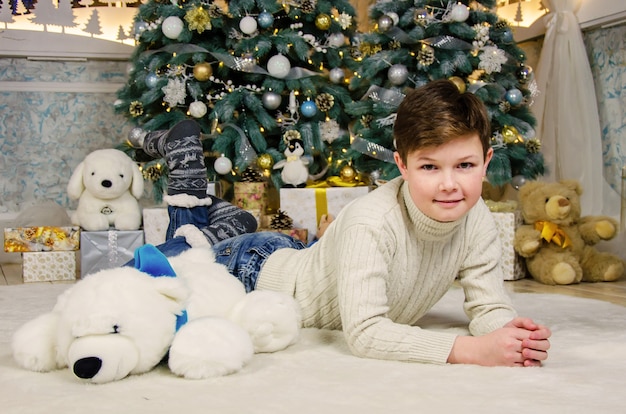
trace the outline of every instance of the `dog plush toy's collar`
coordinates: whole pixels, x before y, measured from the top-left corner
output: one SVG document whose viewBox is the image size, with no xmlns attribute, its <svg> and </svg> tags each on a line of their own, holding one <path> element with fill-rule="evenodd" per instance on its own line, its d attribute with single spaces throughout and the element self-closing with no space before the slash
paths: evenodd
<svg viewBox="0 0 626 414">
<path fill-rule="evenodd" d="M 170 264 L 165 255 L 157 249 L 154 245 L 146 244 L 135 250 L 134 256 L 135 268 L 154 277 L 176 277 L 176 274 Z M 182 314 L 177 315 L 176 326 L 176 332 L 188 321 L 187 312 L 183 309 Z"/>
</svg>

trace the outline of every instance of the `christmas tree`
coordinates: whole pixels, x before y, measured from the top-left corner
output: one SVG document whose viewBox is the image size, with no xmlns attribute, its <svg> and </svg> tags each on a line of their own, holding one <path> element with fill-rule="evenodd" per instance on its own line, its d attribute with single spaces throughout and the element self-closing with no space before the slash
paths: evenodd
<svg viewBox="0 0 626 414">
<path fill-rule="evenodd" d="M 400 175 L 392 159 L 393 149 L 392 127 L 397 107 L 403 98 L 404 88 L 414 88 L 436 79 L 447 78 L 454 82 L 461 91 L 471 91 L 486 104 L 492 122 L 494 156 L 489 166 L 487 178 L 492 185 L 499 186 L 510 183 L 516 188 L 525 181 L 543 174 L 544 164 L 534 129 L 535 119 L 528 108 L 536 91 L 531 68 L 525 64 L 525 54 L 514 41 L 511 26 L 494 13 L 495 0 L 379 0 L 369 9 L 373 30 L 360 36 L 355 46 L 362 63 L 351 81 L 355 102 L 348 107 L 348 112 L 355 118 L 353 142 L 347 156 L 352 159 L 356 169 L 386 180 Z"/>
<path fill-rule="evenodd" d="M 138 143 L 144 132 L 168 128 L 184 118 L 192 118 L 198 121 L 203 131 L 203 143 L 209 175 L 218 174 L 224 179 L 237 182 L 246 168 L 257 167 L 279 187 L 284 185 L 279 169 L 273 168 L 286 158 L 285 151 L 291 139 L 302 141 L 309 172 L 313 176 L 336 174 L 348 161 L 345 150 L 350 144 L 349 124 L 351 120 L 344 108 L 353 101 L 348 87 L 349 77 L 358 67 L 351 53 L 351 40 L 356 30 L 355 11 L 347 0 L 238 0 L 221 3 L 204 0 L 173 1 L 149 0 L 139 7 L 135 20 L 136 48 L 131 58 L 132 63 L 128 83 L 119 91 L 115 109 L 129 118 L 136 125 L 122 149 L 134 157 L 139 157 Z M 167 174 L 165 164 L 158 159 L 144 163 L 144 176 L 154 181 L 158 198 Z"/>
</svg>

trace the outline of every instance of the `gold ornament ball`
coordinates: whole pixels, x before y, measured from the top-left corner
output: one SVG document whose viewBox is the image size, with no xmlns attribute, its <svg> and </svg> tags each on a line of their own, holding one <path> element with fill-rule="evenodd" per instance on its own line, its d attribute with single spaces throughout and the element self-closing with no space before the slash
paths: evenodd
<svg viewBox="0 0 626 414">
<path fill-rule="evenodd" d="M 516 128 L 512 126 L 504 126 L 501 133 L 503 137 L 504 142 L 507 143 L 514 143 L 519 140 L 520 136 L 520 135 Z"/>
<path fill-rule="evenodd" d="M 347 182 L 352 182 L 356 179 L 356 175 L 357 175 L 356 171 L 351 165 L 347 165 L 343 167 L 342 167 L 339 173 L 339 175 L 342 181 Z"/>
<path fill-rule="evenodd" d="M 270 154 L 264 153 L 265 154 L 260 154 L 257 159 L 257 166 L 263 170 L 267 170 L 271 169 L 274 163 L 273 159 L 272 158 Z"/>
<path fill-rule="evenodd" d="M 460 93 L 464 93 L 466 90 L 466 85 L 463 79 L 457 76 L 453 76 L 448 79 L 452 82 L 453 82 L 460 92 Z"/>
<path fill-rule="evenodd" d="M 330 28 L 331 24 L 331 18 L 329 15 L 322 13 L 317 16 L 315 22 L 316 27 L 321 30 L 327 30 Z"/>
<path fill-rule="evenodd" d="M 199 63 L 195 65 L 194 64 L 193 73 L 194 76 L 198 81 L 203 82 L 209 80 L 212 75 L 212 70 L 211 65 L 205 62 L 201 63 Z"/>
</svg>

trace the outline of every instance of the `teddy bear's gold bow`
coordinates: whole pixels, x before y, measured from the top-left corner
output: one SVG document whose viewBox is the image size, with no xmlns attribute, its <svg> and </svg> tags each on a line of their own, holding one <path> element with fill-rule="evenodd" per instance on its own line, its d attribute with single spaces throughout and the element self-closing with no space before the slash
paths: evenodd
<svg viewBox="0 0 626 414">
<path fill-rule="evenodd" d="M 560 228 L 555 223 L 547 221 L 537 221 L 535 224 L 535 229 L 541 232 L 541 237 L 548 242 L 552 242 L 561 247 L 565 248 L 571 245 L 571 240 L 564 231 Z"/>
</svg>

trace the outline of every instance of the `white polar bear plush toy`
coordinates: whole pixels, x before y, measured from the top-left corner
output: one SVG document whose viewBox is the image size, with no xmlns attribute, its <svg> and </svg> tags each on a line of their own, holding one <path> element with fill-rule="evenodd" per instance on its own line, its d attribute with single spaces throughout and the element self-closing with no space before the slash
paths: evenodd
<svg viewBox="0 0 626 414">
<path fill-rule="evenodd" d="M 80 226 L 87 231 L 98 231 L 107 230 L 111 226 L 118 230 L 137 230 L 141 225 L 142 216 L 138 200 L 143 195 L 144 185 L 143 176 L 135 162 L 122 151 L 115 149 L 103 149 L 94 151 L 87 155 L 74 171 L 68 183 L 67 190 L 70 199 L 79 200 L 77 208 L 71 219 L 73 224 Z"/>
<path fill-rule="evenodd" d="M 78 378 L 90 383 L 106 383 L 151 370 L 167 357 L 168 365 L 173 373 L 184 378 L 201 379 L 231 374 L 238 371 L 258 352 L 274 352 L 286 348 L 298 339 L 301 323 L 301 314 L 295 301 L 290 295 L 269 291 L 256 291 L 246 294 L 243 284 L 228 272 L 225 266 L 216 263 L 213 252 L 199 230 L 187 224 L 185 237 L 192 248 L 169 260 L 152 245 L 141 246 L 135 253 L 135 267 L 128 266 L 100 271 L 84 278 L 60 295 L 53 310 L 27 322 L 14 333 L 12 340 L 12 353 L 18 365 L 31 371 L 46 372 L 69 367 Z"/>
</svg>

